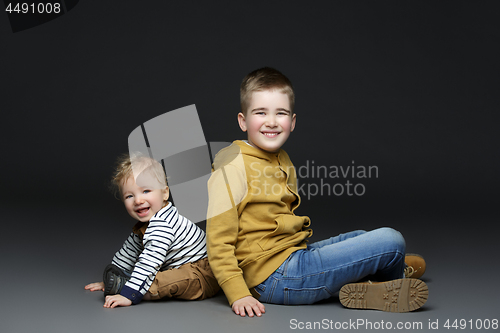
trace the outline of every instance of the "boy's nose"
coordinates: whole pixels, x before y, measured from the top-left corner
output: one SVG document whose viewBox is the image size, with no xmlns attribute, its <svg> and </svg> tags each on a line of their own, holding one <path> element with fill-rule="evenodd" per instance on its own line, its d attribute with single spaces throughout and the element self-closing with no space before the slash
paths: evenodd
<svg viewBox="0 0 500 333">
<path fill-rule="evenodd" d="M 268 117 L 266 122 L 266 126 L 271 127 L 276 127 L 277 125 L 276 118 L 273 116 L 269 116 L 271 117 Z"/>
<path fill-rule="evenodd" d="M 136 196 L 135 199 L 135 203 L 138 205 L 142 204 L 143 202 L 144 204 L 144 199 L 140 196 Z"/>
</svg>

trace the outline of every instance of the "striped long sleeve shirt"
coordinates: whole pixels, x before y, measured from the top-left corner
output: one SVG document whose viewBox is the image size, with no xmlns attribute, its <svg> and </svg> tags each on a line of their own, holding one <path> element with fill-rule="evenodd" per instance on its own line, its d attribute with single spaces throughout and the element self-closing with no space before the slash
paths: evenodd
<svg viewBox="0 0 500 333">
<path fill-rule="evenodd" d="M 112 263 L 130 274 L 131 278 L 122 289 L 121 295 L 130 299 L 134 305 L 139 303 L 152 284 L 158 271 L 162 271 L 171 268 L 177 268 L 189 262 L 194 262 L 207 257 L 205 232 L 189 220 L 179 214 L 176 208 L 170 203 L 151 217 L 143 238 L 135 233 L 131 233 L 124 243 L 121 249 L 114 255 Z"/>
</svg>

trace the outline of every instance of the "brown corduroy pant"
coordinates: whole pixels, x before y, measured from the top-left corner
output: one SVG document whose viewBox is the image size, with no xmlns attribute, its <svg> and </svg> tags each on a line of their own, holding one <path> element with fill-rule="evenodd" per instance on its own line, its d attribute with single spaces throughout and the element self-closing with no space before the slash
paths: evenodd
<svg viewBox="0 0 500 333">
<path fill-rule="evenodd" d="M 158 300 L 167 297 L 188 300 L 200 300 L 214 296 L 218 292 L 220 288 L 214 275 L 211 270 L 207 257 L 192 263 L 188 263 L 176 268 L 169 269 L 164 271 L 158 272 L 149 290 L 152 300 Z"/>
</svg>

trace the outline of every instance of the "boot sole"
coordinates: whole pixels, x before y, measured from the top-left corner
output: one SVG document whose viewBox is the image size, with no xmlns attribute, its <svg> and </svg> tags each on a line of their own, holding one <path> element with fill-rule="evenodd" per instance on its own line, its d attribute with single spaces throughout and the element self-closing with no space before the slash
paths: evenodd
<svg viewBox="0 0 500 333">
<path fill-rule="evenodd" d="M 369 309 L 400 313 L 405 312 L 413 311 L 423 306 L 426 302 L 428 298 L 428 287 L 422 280 L 408 278 L 410 279 L 399 279 L 386 282 L 369 284 L 370 283 L 357 283 L 347 284 L 342 287 L 339 293 L 339 298 L 342 305 L 348 308 L 363 309 Z"/>
</svg>

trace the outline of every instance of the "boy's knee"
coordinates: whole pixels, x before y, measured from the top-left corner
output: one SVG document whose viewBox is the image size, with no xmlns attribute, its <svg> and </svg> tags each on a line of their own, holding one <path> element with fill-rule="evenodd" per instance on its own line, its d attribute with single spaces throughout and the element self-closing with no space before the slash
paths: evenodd
<svg viewBox="0 0 500 333">
<path fill-rule="evenodd" d="M 380 232 L 381 236 L 386 242 L 390 242 L 395 248 L 398 252 L 405 253 L 406 245 L 403 235 L 398 231 L 392 228 L 388 227 L 384 227 L 376 230 Z"/>
</svg>

